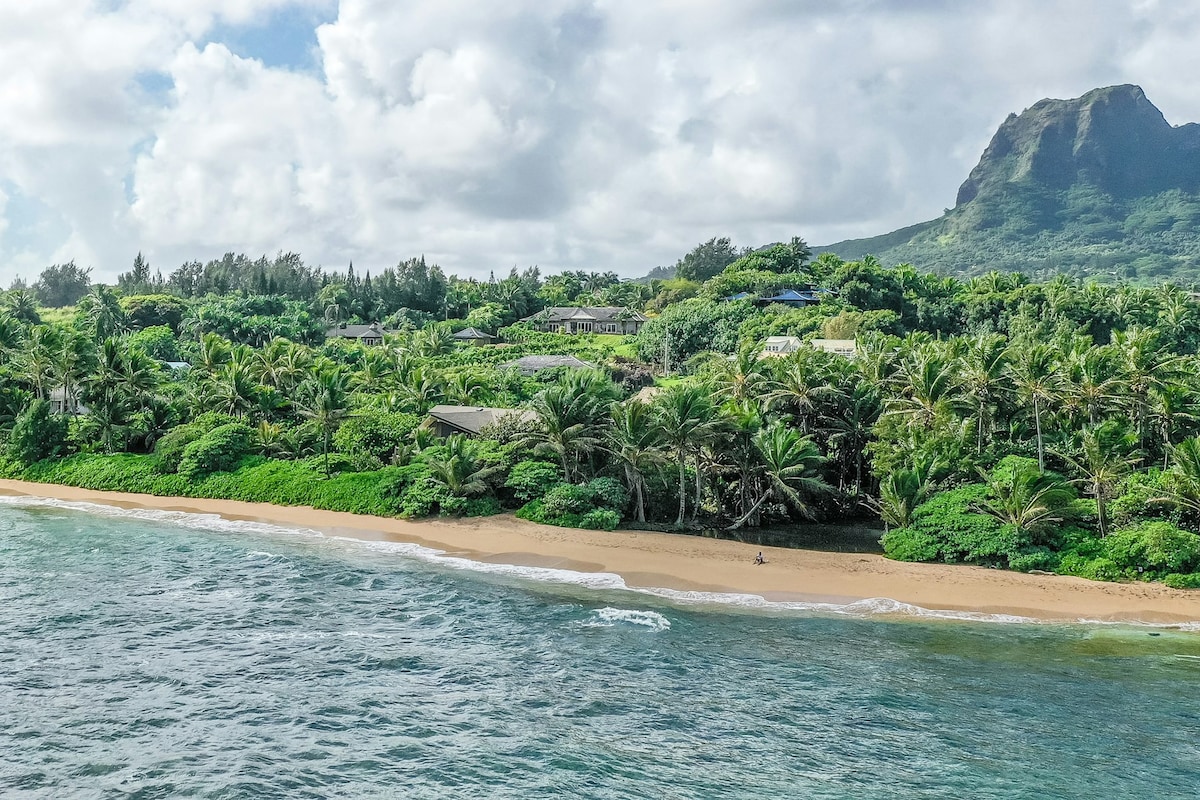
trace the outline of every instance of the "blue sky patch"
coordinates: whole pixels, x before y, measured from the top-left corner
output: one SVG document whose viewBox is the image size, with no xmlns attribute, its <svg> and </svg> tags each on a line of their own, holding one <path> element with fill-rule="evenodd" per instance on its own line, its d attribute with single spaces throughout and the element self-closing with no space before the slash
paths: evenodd
<svg viewBox="0 0 1200 800">
<path fill-rule="evenodd" d="M 266 66 L 301 71 L 318 69 L 316 28 L 337 19 L 336 3 L 324 8 L 284 7 L 273 12 L 257 23 L 243 26 L 217 25 L 197 46 L 201 48 L 210 42 L 222 43 L 240 57 L 257 59 Z"/>
</svg>

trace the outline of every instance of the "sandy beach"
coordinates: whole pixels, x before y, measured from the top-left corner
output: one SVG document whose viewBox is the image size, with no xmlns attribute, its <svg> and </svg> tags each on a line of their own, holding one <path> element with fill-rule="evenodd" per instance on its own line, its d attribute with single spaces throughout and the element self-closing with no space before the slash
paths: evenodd
<svg viewBox="0 0 1200 800">
<path fill-rule="evenodd" d="M 800 600 L 842 603 L 866 598 L 886 598 L 928 609 L 1015 615 L 1050 621 L 1090 620 L 1171 623 L 1200 622 L 1200 591 L 1175 590 L 1158 584 L 1112 584 L 1062 576 L 1024 574 L 960 565 L 900 563 L 875 555 L 772 548 L 686 535 L 631 531 L 597 532 L 536 525 L 508 515 L 478 519 L 410 521 L 266 504 L 93 491 L 64 486 L 0 480 L 0 494 L 32 496 L 121 507 L 212 514 L 227 518 L 314 529 L 327 533 L 364 539 L 414 543 L 479 561 L 619 574 L 628 586 L 752 594 L 772 600 Z M 753 557 L 761 549 L 768 563 L 755 566 Z"/>
</svg>

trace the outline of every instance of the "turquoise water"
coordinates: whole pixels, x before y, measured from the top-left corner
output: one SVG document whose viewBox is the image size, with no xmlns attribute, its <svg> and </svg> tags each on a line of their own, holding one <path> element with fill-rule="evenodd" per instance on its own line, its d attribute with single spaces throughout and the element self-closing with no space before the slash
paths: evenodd
<svg viewBox="0 0 1200 800">
<path fill-rule="evenodd" d="M 933 621 L 684 603 L 628 591 L 551 583 L 449 567 L 419 553 L 198 518 L 167 521 L 0 502 L 0 797 L 805 798 L 1154 798 L 1200 796 L 1200 634 L 1141 629 Z"/>
</svg>

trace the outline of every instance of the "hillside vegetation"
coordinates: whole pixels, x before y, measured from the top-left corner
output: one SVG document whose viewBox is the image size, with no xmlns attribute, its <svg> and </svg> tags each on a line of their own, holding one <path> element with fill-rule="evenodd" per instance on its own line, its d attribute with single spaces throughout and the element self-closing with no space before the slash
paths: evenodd
<svg viewBox="0 0 1200 800">
<path fill-rule="evenodd" d="M 97 285 L 48 322 L 30 290 L 8 292 L 0 305 L 0 472 L 9 477 L 173 495 L 246 499 L 395 516 L 486 515 L 509 509 L 533 521 L 605 529 L 626 525 L 728 532 L 807 521 L 885 523 L 884 549 L 891 557 L 1046 570 L 1104 580 L 1162 580 L 1179 587 L 1200 586 L 1200 312 L 1194 296 L 1167 283 L 1153 289 L 991 273 L 966 281 L 864 259 L 811 258 L 802 239 L 740 254 L 705 280 L 672 279 L 632 288 L 600 274 L 515 274 L 501 281 L 459 281 L 420 261 L 401 264 L 386 283 L 309 271 L 313 283 L 288 295 L 169 293 L 143 295 Z M 638 335 L 627 339 L 542 333 L 519 321 L 496 329 L 504 345 L 476 348 L 455 343 L 450 332 L 485 314 L 497 324 L 558 301 L 586 306 L 623 294 L 653 316 Z M 379 347 L 323 337 L 321 320 L 356 321 L 400 290 L 421 306 L 387 311 L 399 324 Z M 424 420 L 439 402 L 519 409 L 474 437 L 437 438 Z M 768 335 L 857 340 L 852 359 L 802 345 L 789 355 L 762 357 Z M 521 376 L 504 362 L 528 353 L 573 353 L 597 366 Z M 806 308 L 754 302 L 786 289 L 813 285 L 831 290 Z M 699 276 L 730 255 L 727 245 L 710 241 L 689 255 Z M 86 414 L 61 413 L 48 402 L 66 396 L 84 404 Z M 439 306 L 465 317 L 429 321 Z"/>
</svg>

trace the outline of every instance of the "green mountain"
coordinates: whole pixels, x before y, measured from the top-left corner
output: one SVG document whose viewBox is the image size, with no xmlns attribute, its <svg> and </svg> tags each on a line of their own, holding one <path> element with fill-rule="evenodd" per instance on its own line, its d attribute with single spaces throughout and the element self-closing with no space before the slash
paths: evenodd
<svg viewBox="0 0 1200 800">
<path fill-rule="evenodd" d="M 972 275 L 994 270 L 1024 272 L 1039 276 L 1062 272 L 1080 275 L 1113 275 L 1127 279 L 1200 281 L 1200 124 L 1171 126 L 1138 86 L 1124 85 L 1098 89 L 1072 100 L 1043 99 L 1019 115 L 1011 114 L 996 132 L 977 165 L 959 189 L 955 206 L 940 218 L 867 239 L 849 240 L 813 249 L 817 252 L 832 252 L 847 260 L 873 254 L 885 263 L 907 263 L 948 273 Z"/>
</svg>

